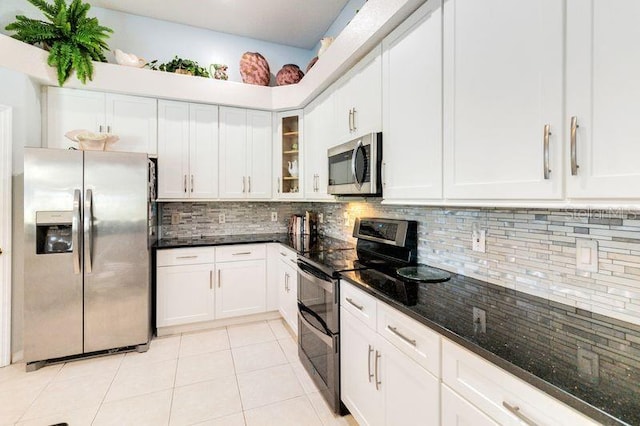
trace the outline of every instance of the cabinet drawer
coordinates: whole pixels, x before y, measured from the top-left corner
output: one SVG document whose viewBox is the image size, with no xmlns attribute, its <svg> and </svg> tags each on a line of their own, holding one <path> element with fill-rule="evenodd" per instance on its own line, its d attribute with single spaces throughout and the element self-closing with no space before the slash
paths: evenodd
<svg viewBox="0 0 640 426">
<path fill-rule="evenodd" d="M 500 424 L 511 425 L 526 423 L 530 424 L 545 425 L 561 424 L 566 425 L 594 425 L 598 423 L 498 367 L 458 345 L 443 338 L 442 349 L 442 381 L 460 395 Z"/>
<path fill-rule="evenodd" d="M 358 289 L 353 285 L 341 279 L 340 284 L 340 306 L 362 321 L 374 331 L 376 328 L 376 307 L 377 303 L 375 298 Z"/>
<path fill-rule="evenodd" d="M 437 377 L 440 377 L 440 335 L 432 330 L 392 308 L 382 303 L 377 303 L 377 332 L 388 341 L 423 367 Z"/>
<path fill-rule="evenodd" d="M 205 248 L 200 247 L 196 248 L 182 248 L 174 249 L 158 250 L 156 255 L 157 267 L 167 266 L 182 265 L 197 264 L 214 263 L 214 254 L 215 252 L 213 247 L 207 247 Z"/>
<path fill-rule="evenodd" d="M 266 259 L 266 244 L 238 244 L 236 245 L 222 246 L 216 247 L 216 261 L 219 262 L 236 261 L 249 260 Z"/>
<path fill-rule="evenodd" d="M 277 249 L 278 255 L 278 257 L 286 263 L 290 263 L 291 265 L 296 264 L 297 264 L 297 253 L 294 251 L 281 245 L 279 245 Z"/>
</svg>

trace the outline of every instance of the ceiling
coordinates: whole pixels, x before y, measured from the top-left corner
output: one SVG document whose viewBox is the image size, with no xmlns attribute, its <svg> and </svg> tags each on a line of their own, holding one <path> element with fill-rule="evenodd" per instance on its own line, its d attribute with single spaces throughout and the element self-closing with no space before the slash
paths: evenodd
<svg viewBox="0 0 640 426">
<path fill-rule="evenodd" d="M 313 48 L 339 14 L 348 0 L 137 0 L 89 0 L 90 5 L 137 15 L 199 27 L 221 32 L 307 49 Z"/>
</svg>

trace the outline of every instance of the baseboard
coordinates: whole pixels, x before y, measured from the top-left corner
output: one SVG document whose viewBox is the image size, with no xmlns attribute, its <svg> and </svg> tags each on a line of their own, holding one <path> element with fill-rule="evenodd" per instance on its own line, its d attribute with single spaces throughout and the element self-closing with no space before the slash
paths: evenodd
<svg viewBox="0 0 640 426">
<path fill-rule="evenodd" d="M 273 311 L 269 312 L 223 319 L 187 324 L 172 326 L 158 328 L 156 334 L 159 337 L 174 335 L 183 333 L 224 327 L 232 325 L 246 324 L 252 322 L 278 319 L 282 317 L 278 311 Z"/>
</svg>

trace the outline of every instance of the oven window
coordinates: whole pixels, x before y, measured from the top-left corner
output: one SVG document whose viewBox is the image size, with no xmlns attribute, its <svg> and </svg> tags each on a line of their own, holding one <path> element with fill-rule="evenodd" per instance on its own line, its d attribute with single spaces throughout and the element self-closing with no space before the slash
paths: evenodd
<svg viewBox="0 0 640 426">
<path fill-rule="evenodd" d="M 334 349 L 321 340 L 304 322 L 299 321 L 299 348 L 305 357 L 313 367 L 322 380 L 325 386 L 329 386 L 332 381 L 330 378 L 333 373 L 333 363 Z M 311 320 L 310 316 L 306 313 L 305 318 Z"/>
<path fill-rule="evenodd" d="M 338 317 L 337 306 L 334 300 L 334 294 L 328 291 L 314 283 L 299 275 L 298 301 L 307 309 L 313 312 L 321 321 L 310 315 L 305 316 L 310 322 L 317 328 L 324 331 L 327 327 L 332 334 L 338 331 Z M 331 281 L 330 285 L 335 286 Z"/>
</svg>

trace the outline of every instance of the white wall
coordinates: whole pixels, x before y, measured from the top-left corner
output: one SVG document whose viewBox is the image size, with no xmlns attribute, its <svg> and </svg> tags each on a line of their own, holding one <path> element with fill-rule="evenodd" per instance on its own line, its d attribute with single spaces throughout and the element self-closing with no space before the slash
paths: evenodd
<svg viewBox="0 0 640 426">
<path fill-rule="evenodd" d="M 157 59 L 161 62 L 167 62 L 177 55 L 183 58 L 194 60 L 207 68 L 213 63 L 223 63 L 229 65 L 229 79 L 233 81 L 241 81 L 239 70 L 239 62 L 243 53 L 248 51 L 261 53 L 267 60 L 274 76 L 284 64 L 293 63 L 299 65 L 304 70 L 310 59 L 315 55 L 315 51 L 297 48 L 229 34 L 127 14 L 100 8 L 92 7 L 88 14 L 99 19 L 101 25 L 111 28 L 114 32 L 107 42 L 112 50 L 118 49 L 143 57 L 149 61 Z M 16 14 L 22 14 L 39 19 L 43 14 L 25 0 L 0 0 L 0 31 L 6 34 L 5 26 L 14 21 Z M 106 58 L 111 62 L 116 62 L 110 53 Z"/>
<path fill-rule="evenodd" d="M 333 23 L 326 30 L 323 37 L 337 37 L 353 18 L 358 10 L 365 4 L 367 0 L 349 0 Z M 320 43 L 319 42 L 313 50 L 313 56 L 315 56 L 320 47 Z"/>
<path fill-rule="evenodd" d="M 14 360 L 21 358 L 23 337 L 23 297 L 24 293 L 23 264 L 23 164 L 23 147 L 28 146 L 41 146 L 40 93 L 40 86 L 22 74 L 0 68 L 0 104 L 11 106 L 13 111 L 12 180 L 13 225 L 12 231 L 12 351 Z"/>
</svg>

